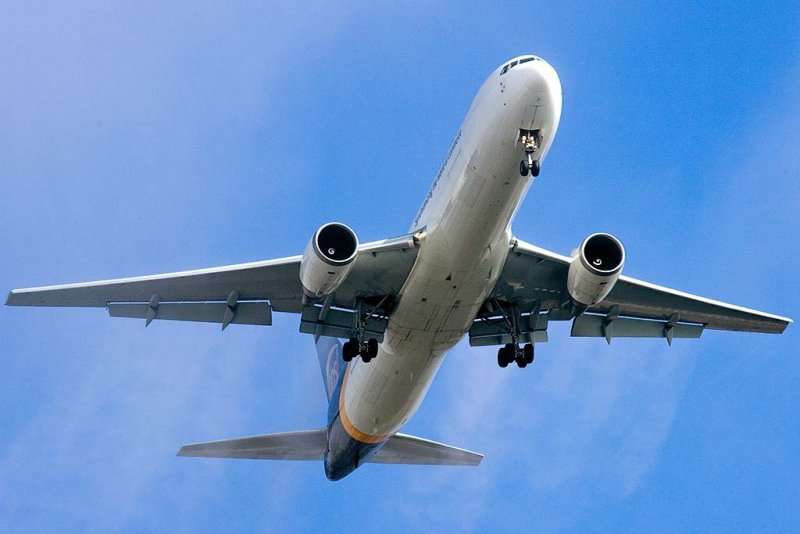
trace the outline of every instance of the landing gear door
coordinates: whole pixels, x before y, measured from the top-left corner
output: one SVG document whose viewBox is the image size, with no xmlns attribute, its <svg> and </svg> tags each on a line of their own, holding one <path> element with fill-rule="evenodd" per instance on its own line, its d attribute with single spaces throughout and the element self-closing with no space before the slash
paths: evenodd
<svg viewBox="0 0 800 534">
<path fill-rule="evenodd" d="M 520 129 L 530 131 L 537 129 L 534 124 L 536 120 L 536 117 L 539 106 L 534 105 L 530 105 L 525 108 L 523 117 L 520 125 Z"/>
</svg>

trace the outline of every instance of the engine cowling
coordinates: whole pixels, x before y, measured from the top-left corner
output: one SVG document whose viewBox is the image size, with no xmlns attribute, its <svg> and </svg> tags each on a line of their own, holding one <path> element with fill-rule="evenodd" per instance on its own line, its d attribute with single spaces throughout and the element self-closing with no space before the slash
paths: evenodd
<svg viewBox="0 0 800 534">
<path fill-rule="evenodd" d="M 359 244 L 358 239 L 354 231 L 343 223 L 333 222 L 321 226 L 313 235 L 306 247 L 300 265 L 300 277 L 305 296 L 314 299 L 333 293 L 345 279 L 354 265 Z"/>
<path fill-rule="evenodd" d="M 596 233 L 587 237 L 573 253 L 573 259 L 568 270 L 567 288 L 572 300 L 579 312 L 602 301 L 612 290 L 621 273 L 625 259 L 625 253 L 624 248 L 619 240 L 610 234 L 604 233 Z"/>
</svg>

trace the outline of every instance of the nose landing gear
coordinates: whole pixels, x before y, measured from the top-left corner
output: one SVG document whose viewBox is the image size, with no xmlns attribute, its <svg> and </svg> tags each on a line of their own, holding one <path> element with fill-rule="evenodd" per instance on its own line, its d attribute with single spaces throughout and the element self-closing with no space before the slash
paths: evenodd
<svg viewBox="0 0 800 534">
<path fill-rule="evenodd" d="M 534 157 L 540 146 L 541 142 L 541 132 L 537 130 L 530 131 L 526 130 L 520 130 L 520 135 L 518 141 L 525 145 L 525 158 L 520 163 L 520 174 L 524 177 L 530 173 L 533 177 L 538 177 L 540 172 L 540 163 Z"/>
</svg>

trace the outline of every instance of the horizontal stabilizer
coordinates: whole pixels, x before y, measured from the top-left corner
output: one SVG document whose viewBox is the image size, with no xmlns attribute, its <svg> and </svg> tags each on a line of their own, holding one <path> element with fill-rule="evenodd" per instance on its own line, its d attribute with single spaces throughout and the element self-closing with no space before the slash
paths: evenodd
<svg viewBox="0 0 800 534">
<path fill-rule="evenodd" d="M 327 433 L 324 429 L 262 435 L 187 445 L 179 449 L 178 456 L 256 459 L 289 460 L 322 460 L 326 449 Z"/>
<path fill-rule="evenodd" d="M 178 452 L 178 456 L 254 459 L 289 460 L 322 460 L 327 446 L 327 433 L 326 429 L 271 434 L 185 445 Z M 483 455 L 448 445 L 404 434 L 397 434 L 392 438 L 367 461 L 372 463 L 397 464 L 476 466 L 481 462 Z"/>
<path fill-rule="evenodd" d="M 396 434 L 380 449 L 368 461 L 372 463 L 398 464 L 437 465 L 468 466 L 478 466 L 483 458 L 481 454 L 433 441 L 413 436 L 402 434 Z"/>
</svg>

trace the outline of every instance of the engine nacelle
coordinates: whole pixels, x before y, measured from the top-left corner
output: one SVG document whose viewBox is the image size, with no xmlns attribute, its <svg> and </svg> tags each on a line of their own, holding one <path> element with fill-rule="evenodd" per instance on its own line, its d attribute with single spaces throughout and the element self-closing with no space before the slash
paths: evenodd
<svg viewBox="0 0 800 534">
<path fill-rule="evenodd" d="M 345 279 L 354 265 L 359 244 L 357 236 L 352 229 L 345 225 L 337 222 L 332 222 L 322 226 L 315 232 L 304 251 L 300 266 L 300 277 L 305 296 L 314 299 L 333 293 Z"/>
<path fill-rule="evenodd" d="M 620 241 L 614 236 L 604 233 L 595 233 L 586 238 L 573 253 L 573 259 L 568 270 L 567 288 L 574 304 L 580 312 L 601 301 L 610 293 L 621 273 L 625 259 L 625 251 Z"/>
</svg>

